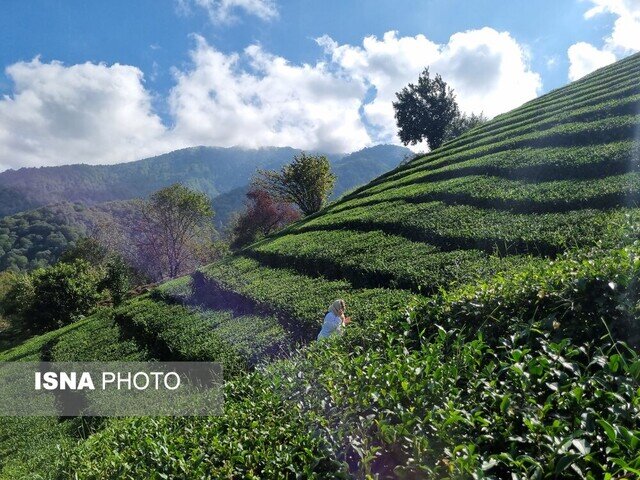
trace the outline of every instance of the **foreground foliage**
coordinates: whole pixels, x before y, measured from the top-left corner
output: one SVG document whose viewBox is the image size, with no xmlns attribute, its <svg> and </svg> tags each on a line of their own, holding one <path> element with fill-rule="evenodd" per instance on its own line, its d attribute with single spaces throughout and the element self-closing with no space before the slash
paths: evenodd
<svg viewBox="0 0 640 480">
<path fill-rule="evenodd" d="M 511 275 L 419 301 L 392 319 L 384 316 L 352 330 L 342 338 L 315 345 L 293 357 L 227 383 L 225 416 L 196 419 L 133 419 L 114 423 L 84 443 L 66 459 L 66 469 L 86 478 L 122 477 L 137 478 L 153 471 L 170 477 L 188 474 L 212 477 L 265 478 L 277 474 L 310 478 L 377 475 L 381 478 L 503 478 L 510 473 L 515 478 L 613 478 L 640 472 L 640 357 L 624 341 L 633 342 L 637 332 L 638 284 L 640 277 L 640 246 L 607 252 L 602 250 L 566 257 L 542 266 L 534 262 Z M 584 338 L 582 325 L 592 327 L 591 338 Z M 490 323 L 478 323 L 479 318 L 491 318 Z M 615 328 L 632 321 L 625 330 Z"/>
</svg>

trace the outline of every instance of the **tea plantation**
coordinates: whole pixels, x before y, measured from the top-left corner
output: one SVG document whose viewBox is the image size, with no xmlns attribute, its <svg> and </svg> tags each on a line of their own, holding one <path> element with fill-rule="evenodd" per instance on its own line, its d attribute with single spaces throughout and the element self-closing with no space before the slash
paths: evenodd
<svg viewBox="0 0 640 480">
<path fill-rule="evenodd" d="M 0 354 L 0 360 L 113 358 L 222 361 L 226 374 L 224 416 L 202 418 L 136 418 L 98 421 L 2 420 L 0 446 L 3 478 L 539 478 L 640 478 L 640 187 L 640 55 L 634 55 L 511 111 L 382 176 L 283 231 L 184 278 L 172 281 L 111 311 L 105 309 L 80 322 L 41 336 Z M 344 297 L 353 322 L 342 336 L 321 343 L 313 342 L 329 302 Z"/>
</svg>

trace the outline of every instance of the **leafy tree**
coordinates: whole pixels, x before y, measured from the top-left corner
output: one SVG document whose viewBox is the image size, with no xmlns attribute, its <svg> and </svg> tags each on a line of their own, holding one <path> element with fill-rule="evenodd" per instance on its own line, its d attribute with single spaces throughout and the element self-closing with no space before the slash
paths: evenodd
<svg viewBox="0 0 640 480">
<path fill-rule="evenodd" d="M 22 309 L 24 305 L 30 305 L 33 298 L 33 287 L 28 275 L 9 271 L 0 272 L 0 349 L 10 348 L 17 341 L 24 338 L 24 331 L 22 324 Z"/>
<path fill-rule="evenodd" d="M 22 281 L 27 276 L 11 271 L 2 271 L 0 274 L 0 315 L 13 313 L 16 309 L 16 304 L 20 302 L 16 297 L 18 292 L 15 286 Z"/>
<path fill-rule="evenodd" d="M 282 201 L 296 204 L 305 216 L 319 211 L 331 193 L 336 179 L 335 175 L 331 171 L 331 166 L 325 155 L 309 155 L 304 152 L 294 158 L 293 162 L 282 167 L 281 171 L 258 171 L 258 176 L 254 181 L 255 186 L 264 190 L 271 196 Z"/>
<path fill-rule="evenodd" d="M 141 219 L 137 226 L 136 242 L 138 249 L 140 262 L 154 272 L 157 278 L 174 278 L 193 265 L 198 249 L 204 244 L 209 244 L 215 232 L 211 223 L 214 213 L 207 195 L 180 184 L 175 184 L 155 192 L 148 200 L 140 203 Z"/>
<path fill-rule="evenodd" d="M 399 129 L 398 134 L 404 144 L 417 144 L 425 139 L 432 150 L 441 146 L 453 121 L 460 115 L 453 91 L 438 73 L 432 80 L 427 67 L 419 76 L 417 85 L 411 83 L 396 94 L 397 101 L 393 103 L 397 125 Z"/>
<path fill-rule="evenodd" d="M 63 252 L 60 258 L 61 263 L 62 262 L 70 263 L 76 260 L 81 259 L 86 261 L 92 265 L 98 265 L 103 263 L 107 257 L 108 251 L 98 240 L 92 237 L 84 237 L 77 241 L 77 243 Z"/>
<path fill-rule="evenodd" d="M 131 269 L 121 256 L 117 255 L 113 255 L 107 262 L 104 277 L 100 283 L 100 287 L 109 290 L 114 305 L 120 305 L 131 287 L 131 282 L 132 274 Z"/>
<path fill-rule="evenodd" d="M 461 135 L 474 128 L 487 122 L 488 120 L 482 112 L 478 115 L 473 113 L 469 115 L 465 114 L 458 115 L 451 123 L 445 135 L 444 141 L 449 141 Z"/>
<path fill-rule="evenodd" d="M 96 304 L 100 297 L 98 290 L 99 274 L 85 260 L 77 260 L 71 263 L 59 263 L 51 267 L 36 270 L 16 285 L 14 292 L 16 299 L 15 311 L 22 315 L 25 325 L 35 332 L 39 332 L 59 327 L 74 321 L 80 316 L 88 313 Z"/>
<path fill-rule="evenodd" d="M 148 283 L 148 278 L 140 272 L 133 268 L 130 262 L 130 256 L 125 257 L 131 249 L 119 249 L 120 242 L 111 242 L 107 239 L 106 244 L 103 240 L 104 234 L 99 237 L 84 237 L 77 241 L 75 245 L 64 252 L 60 258 L 61 262 L 71 263 L 77 260 L 84 260 L 90 264 L 101 278 L 98 288 L 100 292 L 109 290 L 114 305 L 120 304 L 130 289 L 134 286 Z M 112 237 L 120 232 L 111 229 Z"/>
<path fill-rule="evenodd" d="M 300 212 L 289 203 L 283 202 L 273 198 L 267 191 L 258 187 L 252 187 L 246 195 L 248 200 L 247 208 L 236 220 L 232 230 L 233 240 L 231 246 L 234 248 L 239 248 L 255 241 L 261 236 L 265 236 L 279 229 L 300 218 Z"/>
</svg>

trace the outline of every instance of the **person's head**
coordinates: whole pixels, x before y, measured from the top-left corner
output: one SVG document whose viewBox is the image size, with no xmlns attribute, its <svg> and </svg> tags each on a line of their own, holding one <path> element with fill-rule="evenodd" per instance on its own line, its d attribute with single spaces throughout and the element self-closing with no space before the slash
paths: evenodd
<svg viewBox="0 0 640 480">
<path fill-rule="evenodd" d="M 329 310 L 337 316 L 342 316 L 346 309 L 346 305 L 343 299 L 337 299 L 330 305 Z"/>
</svg>

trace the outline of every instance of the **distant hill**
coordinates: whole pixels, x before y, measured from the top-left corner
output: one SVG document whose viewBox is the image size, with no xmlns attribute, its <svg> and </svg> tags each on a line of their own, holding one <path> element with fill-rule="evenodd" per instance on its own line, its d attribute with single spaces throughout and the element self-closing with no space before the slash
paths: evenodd
<svg viewBox="0 0 640 480">
<path fill-rule="evenodd" d="M 124 225 L 131 223 L 132 216 L 131 201 L 113 201 L 87 207 L 78 203 L 63 202 L 0 218 L 0 270 L 24 271 L 47 266 L 56 261 L 64 251 L 75 244 L 78 239 L 90 233 L 100 226 L 111 225 L 115 222 Z"/>
<path fill-rule="evenodd" d="M 379 145 L 360 150 L 347 155 L 337 160 L 332 160 L 332 169 L 337 177 L 336 183 L 330 199 L 334 200 L 351 190 L 366 183 L 374 178 L 397 167 L 404 159 L 413 156 L 413 152 L 407 148 L 390 145 Z M 213 198 L 213 206 L 216 213 L 215 222 L 218 229 L 225 228 L 232 214 L 241 210 L 244 206 L 249 185 L 248 183 Z"/>
<path fill-rule="evenodd" d="M 347 155 L 333 163 L 332 168 L 337 177 L 336 183 L 332 198 L 336 198 L 348 191 L 356 187 L 367 183 L 376 177 L 397 167 L 403 160 L 414 156 L 414 153 L 409 149 L 392 145 L 379 145 L 377 146 L 363 149 Z"/>
<path fill-rule="evenodd" d="M 203 191 L 212 198 L 247 184 L 256 169 L 277 169 L 289 162 L 301 150 L 285 147 L 270 147 L 255 149 L 208 147 L 196 147 L 174 151 L 166 154 L 133 162 L 113 165 L 71 165 L 55 167 L 25 168 L 0 172 L 0 217 L 60 202 L 78 202 L 89 205 L 103 202 L 143 197 L 158 189 L 176 182 L 180 182 Z M 354 179 L 343 183 L 345 189 L 367 181 L 397 165 L 400 160 L 412 152 L 408 149 L 396 146 L 379 146 L 365 149 L 345 157 L 329 156 L 339 170 L 339 174 Z"/>
<path fill-rule="evenodd" d="M 300 151 L 289 148 L 269 148 L 254 150 L 227 148 L 197 147 L 135 162 L 108 166 L 73 165 L 69 166 L 25 169 L 0 173 L 0 209 L 6 216 L 0 219 L 0 270 L 29 270 L 55 262 L 61 253 L 100 222 L 111 221 L 121 222 L 130 209 L 127 200 L 144 196 L 164 186 L 179 181 L 204 191 L 213 198 L 216 228 L 223 230 L 232 215 L 244 207 L 249 180 L 257 168 L 279 168 Z M 338 178 L 333 198 L 397 166 L 411 151 L 402 147 L 382 145 L 365 149 L 334 160 L 333 168 Z"/>
</svg>

